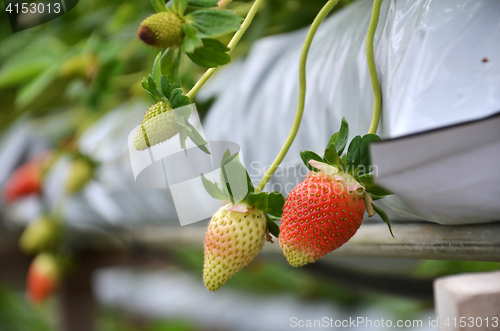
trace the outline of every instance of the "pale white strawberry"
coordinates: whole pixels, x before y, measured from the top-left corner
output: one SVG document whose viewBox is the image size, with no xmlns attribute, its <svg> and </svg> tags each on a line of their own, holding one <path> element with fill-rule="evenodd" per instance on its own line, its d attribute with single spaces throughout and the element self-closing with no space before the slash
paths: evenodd
<svg viewBox="0 0 500 331">
<path fill-rule="evenodd" d="M 204 250 L 204 262 L 203 275 L 205 286 L 211 291 L 216 291 L 230 279 L 240 270 L 255 258 L 262 248 L 266 239 L 266 217 L 264 211 L 249 208 L 246 204 L 241 203 L 234 206 L 230 204 L 221 207 L 214 215 L 209 223 L 205 239 Z"/>
</svg>

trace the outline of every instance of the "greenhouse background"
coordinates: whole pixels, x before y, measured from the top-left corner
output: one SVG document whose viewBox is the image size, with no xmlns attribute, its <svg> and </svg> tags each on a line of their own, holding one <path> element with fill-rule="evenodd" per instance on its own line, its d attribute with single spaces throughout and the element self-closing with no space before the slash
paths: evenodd
<svg viewBox="0 0 500 331">
<path fill-rule="evenodd" d="M 365 219 L 361 229 L 347 245 L 309 266 L 290 268 L 277 243 L 267 243 L 259 256 L 215 294 L 203 286 L 203 241 L 209 219 L 181 227 L 170 189 L 141 187 L 132 170 L 129 140 L 153 102 L 140 84 L 149 73 L 158 52 L 137 39 L 137 29 L 144 19 L 155 12 L 149 1 L 80 0 L 70 11 L 46 23 L 13 33 L 4 8 L 0 17 L 0 186 L 3 193 L 0 210 L 0 330 L 123 330 L 127 331 L 208 330 L 276 330 L 305 329 L 387 330 L 437 330 L 435 279 L 446 276 L 487 272 L 495 286 L 500 283 L 500 226 L 498 222 L 500 172 L 496 169 L 499 159 L 498 112 L 500 108 L 500 5 L 493 0 L 457 1 L 434 0 L 422 1 L 383 0 L 380 21 L 375 37 L 375 55 L 383 96 L 383 111 L 379 135 L 384 139 L 404 143 L 404 137 L 414 137 L 415 144 L 428 144 L 426 132 L 434 132 L 441 139 L 431 151 L 454 150 L 466 145 L 478 153 L 467 150 L 427 166 L 434 184 L 425 186 L 418 168 L 408 167 L 408 182 L 423 189 L 407 190 L 387 172 L 396 161 L 382 156 L 395 149 L 409 161 L 413 153 L 403 144 L 372 150 L 381 167 L 380 178 L 397 194 L 379 201 L 392 219 L 393 239 L 381 218 Z M 251 25 L 231 55 L 233 62 L 221 68 L 194 99 L 207 142 L 238 143 L 251 179 L 256 184 L 278 152 L 292 125 L 299 90 L 298 71 L 300 51 L 309 26 L 326 0 L 265 0 Z M 363 134 L 370 126 L 373 98 L 364 45 L 373 3 L 368 0 L 341 0 L 319 29 L 309 52 L 305 114 L 295 142 L 267 188 L 287 194 L 305 175 L 299 151 L 312 150 L 320 153 L 345 116 L 353 134 Z M 58 240 L 65 271 L 57 291 L 41 304 L 32 304 L 26 288 L 26 280 L 34 255 L 22 249 L 24 228 L 45 215 L 53 215 L 64 230 Z M 42 168 L 43 182 L 37 193 L 11 198 L 8 191 L 16 172 L 27 165 Z M 184 93 L 194 85 L 206 70 L 184 57 L 180 73 Z M 92 168 L 92 177 L 73 191 L 75 160 L 85 160 Z M 243 18 L 250 12 L 253 1 L 229 1 L 227 8 Z M 459 193 L 466 186 L 484 190 L 483 195 L 469 197 Z M 489 287 L 492 302 L 500 302 L 500 288 Z M 470 168 L 471 155 L 484 163 L 472 167 L 474 173 L 463 176 Z M 376 325 L 379 320 L 404 322 L 399 326 Z M 341 322 L 364 318 L 359 327 Z M 232 34 L 218 38 L 225 45 L 231 40 Z M 38 18 L 27 16 L 27 24 L 36 24 Z M 474 134 L 462 141 L 462 131 Z M 475 280 L 463 279 L 472 288 Z"/>
</svg>

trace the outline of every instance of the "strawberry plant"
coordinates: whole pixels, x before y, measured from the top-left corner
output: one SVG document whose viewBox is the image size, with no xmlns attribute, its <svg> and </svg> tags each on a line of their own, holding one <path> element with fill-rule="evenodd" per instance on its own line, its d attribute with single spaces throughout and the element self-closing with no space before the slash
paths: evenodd
<svg viewBox="0 0 500 331">
<path fill-rule="evenodd" d="M 380 139 L 376 134 L 381 111 L 381 94 L 373 54 L 373 40 L 382 0 L 375 0 L 367 39 L 367 59 L 375 98 L 373 119 L 368 135 L 354 137 L 346 151 L 349 131 L 347 121 L 342 120 L 340 131 L 332 135 L 322 157 L 310 151 L 301 152 L 301 158 L 311 171 L 303 182 L 294 188 L 286 200 L 279 192 L 263 192 L 264 188 L 284 158 L 295 138 L 304 112 L 306 91 L 306 62 L 313 38 L 319 26 L 339 0 L 329 0 L 318 13 L 308 32 L 301 53 L 299 65 L 299 79 L 300 85 L 298 105 L 292 129 L 280 152 L 258 185 L 254 187 L 245 169 L 238 160 L 238 154 L 232 155 L 227 151 L 222 158 L 220 186 L 202 177 L 203 186 L 212 197 L 223 201 L 224 205 L 213 215 L 206 232 L 203 276 L 206 287 L 215 292 L 255 257 L 272 234 L 277 238 L 287 260 L 294 267 L 313 262 L 347 242 L 356 232 L 361 225 L 366 210 L 371 217 L 377 212 L 387 224 L 392 234 L 389 221 L 385 213 L 372 204 L 373 200 L 382 198 L 391 193 L 376 185 L 370 167 L 369 144 Z M 256 0 L 242 24 L 237 16 L 227 10 L 208 8 L 217 6 L 217 1 L 203 0 L 172 0 L 166 4 L 161 0 L 150 0 L 158 12 L 143 21 L 138 31 L 139 38 L 152 47 L 164 49 L 156 58 L 152 74 L 141 84 L 156 103 L 146 114 L 134 142 L 136 149 L 142 150 L 179 134 L 181 147 L 185 149 L 185 140 L 189 137 L 196 145 L 207 153 L 206 142 L 188 122 L 190 111 L 189 104 L 191 99 L 211 76 L 219 66 L 230 62 L 230 53 L 250 24 L 263 0 Z M 209 68 L 188 93 L 183 94 L 179 77 L 179 68 L 184 52 L 194 63 Z M 215 38 L 238 29 L 227 47 Z M 187 4 L 194 6 L 205 7 L 184 15 Z M 280 227 L 276 222 L 281 219 Z"/>
</svg>

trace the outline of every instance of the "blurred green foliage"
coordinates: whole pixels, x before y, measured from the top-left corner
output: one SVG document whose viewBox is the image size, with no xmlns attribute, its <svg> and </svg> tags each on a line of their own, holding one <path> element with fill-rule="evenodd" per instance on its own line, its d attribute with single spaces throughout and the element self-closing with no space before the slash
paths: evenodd
<svg viewBox="0 0 500 331">
<path fill-rule="evenodd" d="M 57 308 L 57 298 L 52 299 L 47 303 L 41 306 L 33 307 L 28 301 L 25 295 L 16 289 L 4 286 L 0 286 L 0 330 L 5 331 L 52 331 L 57 330 L 58 322 L 54 319 L 58 315 Z M 97 330 L 102 331 L 195 331 L 199 330 L 192 322 L 183 320 L 141 320 L 137 318 L 134 319 L 126 315 L 104 310 L 100 310 L 97 315 Z"/>
<path fill-rule="evenodd" d="M 142 20 L 154 12 L 148 1 L 82 0 L 77 6 L 66 14 L 54 20 L 36 27 L 12 34 L 2 3 L 0 18 L 0 133 L 18 118 L 26 114 L 37 116 L 55 112 L 72 111 L 78 119 L 68 131 L 80 130 L 107 111 L 132 98 L 147 98 L 139 83 L 149 71 L 157 52 L 142 44 L 136 37 L 136 30 Z M 244 55 L 254 41 L 267 35 L 292 31 L 309 24 L 326 0 L 267 0 L 233 57 Z M 185 90 L 189 89 L 205 70 L 185 60 L 181 73 Z M 251 1 L 235 1 L 228 7 L 243 17 L 251 6 Z M 197 105 L 201 114 L 211 102 Z M 341 0 L 338 9 L 354 0 Z M 231 36 L 227 36 L 221 40 L 227 42 Z"/>
<path fill-rule="evenodd" d="M 29 330 L 44 331 L 48 331 L 52 330 L 53 321 L 50 320 L 50 316 L 53 316 L 54 306 L 50 303 L 41 307 L 33 308 L 28 302 L 25 295 L 8 287 L 2 286 L 0 288 L 0 330 L 5 331 L 24 331 Z"/>
<path fill-rule="evenodd" d="M 459 261 L 450 261 L 432 260 L 428 260 L 421 263 L 414 272 L 415 276 L 431 278 L 435 278 L 444 276 L 469 272 L 482 272 L 500 270 L 500 263 L 492 262 Z"/>
<path fill-rule="evenodd" d="M 152 321 L 130 320 L 130 318 L 122 314 L 106 311 L 100 313 L 97 330 L 102 331 L 201 331 L 192 322 L 184 320 L 170 320 Z"/>
</svg>

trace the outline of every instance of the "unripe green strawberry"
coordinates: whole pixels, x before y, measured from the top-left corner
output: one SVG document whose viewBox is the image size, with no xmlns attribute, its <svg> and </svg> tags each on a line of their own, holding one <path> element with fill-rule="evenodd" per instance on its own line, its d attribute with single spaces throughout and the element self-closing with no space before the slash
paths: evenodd
<svg viewBox="0 0 500 331">
<path fill-rule="evenodd" d="M 73 78 L 74 77 L 79 77 L 86 78 L 89 82 L 94 78 L 98 70 L 99 63 L 97 58 L 95 54 L 91 53 L 82 53 L 74 56 L 66 60 L 61 66 L 59 70 L 61 76 Z"/>
<path fill-rule="evenodd" d="M 66 185 L 65 189 L 68 194 L 73 194 L 78 192 L 92 179 L 93 175 L 93 167 L 91 163 L 87 160 L 82 158 L 78 158 L 72 162 L 71 167 L 66 179 Z"/>
<path fill-rule="evenodd" d="M 37 304 L 42 302 L 56 290 L 60 282 L 61 274 L 60 267 L 54 255 L 47 253 L 41 253 L 32 262 L 29 269 L 27 277 L 27 291 L 29 300 L 34 304 Z"/>
<path fill-rule="evenodd" d="M 280 227 L 279 244 L 290 265 L 297 267 L 313 262 L 344 244 L 356 233 L 362 222 L 365 209 L 365 202 L 364 195 L 354 190 L 348 190 L 346 181 L 342 180 L 343 173 L 339 172 L 334 177 L 320 172 L 310 172 L 304 181 L 294 188 L 287 198 L 285 203 Z"/>
<path fill-rule="evenodd" d="M 256 209 L 250 209 L 244 204 L 241 203 L 233 207 L 229 204 L 222 207 L 216 212 L 209 223 L 205 239 L 204 248 L 204 264 L 203 275 L 205 286 L 211 291 L 216 291 L 222 286 L 247 264 L 253 260 L 260 251 L 265 243 L 266 233 L 266 217 L 263 211 Z M 242 208 L 248 211 L 246 212 L 234 211 Z"/>
<path fill-rule="evenodd" d="M 181 128 L 176 119 L 176 114 L 170 105 L 160 101 L 154 105 L 148 110 L 143 119 L 140 127 L 134 141 L 134 145 L 137 150 L 143 150 L 149 147 L 167 140 L 179 133 Z"/>
<path fill-rule="evenodd" d="M 54 220 L 47 216 L 42 216 L 34 221 L 27 225 L 20 238 L 19 245 L 20 248 L 24 253 L 31 254 L 39 252 L 48 248 L 56 241 L 59 233 L 59 228 Z"/>
<path fill-rule="evenodd" d="M 143 21 L 140 26 L 137 33 L 139 38 L 145 43 L 151 47 L 163 49 L 181 44 L 184 37 L 183 27 L 184 23 L 183 19 L 177 14 L 171 11 L 167 11 L 165 12 L 161 12 L 150 16 Z"/>
</svg>

